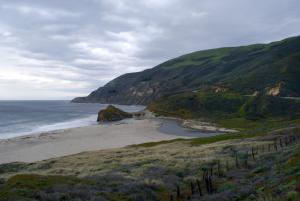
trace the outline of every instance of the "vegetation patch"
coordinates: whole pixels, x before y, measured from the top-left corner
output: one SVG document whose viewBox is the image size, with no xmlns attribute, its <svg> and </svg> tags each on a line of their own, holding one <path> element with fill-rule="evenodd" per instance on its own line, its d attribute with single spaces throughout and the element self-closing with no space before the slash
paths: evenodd
<svg viewBox="0 0 300 201">
<path fill-rule="evenodd" d="M 52 176 L 48 175 L 46 176 L 34 174 L 19 174 L 21 175 L 16 175 L 10 178 L 4 185 L 0 190 L 0 199 L 3 200 L 7 200 L 23 198 L 33 198 L 38 195 L 36 193 L 40 191 L 45 190 L 50 187 L 52 187 L 58 185 L 65 185 L 69 186 L 81 184 L 88 185 L 92 184 L 93 183 L 89 180 L 85 179 L 80 179 L 75 177 L 61 176 Z"/>
<path fill-rule="evenodd" d="M 278 118 L 290 120 L 298 118 L 300 114 L 300 101 L 298 100 L 283 99 L 283 98 L 264 95 L 248 96 L 243 96 L 238 93 L 229 91 L 222 92 L 217 92 L 210 90 L 201 90 L 196 92 L 187 92 L 165 97 L 151 103 L 148 107 L 150 110 L 161 115 L 178 117 L 186 119 L 189 118 L 202 118 L 226 120 L 227 119 L 236 119 L 240 120 L 235 124 L 241 123 L 246 124 L 242 121 L 247 121 L 247 123 L 256 124 L 261 120 Z"/>
<path fill-rule="evenodd" d="M 254 137 L 257 135 L 253 134 L 222 134 L 224 135 L 219 135 L 210 137 L 200 138 L 196 138 L 191 140 L 191 145 L 195 146 L 200 145 L 208 144 L 222 141 L 229 140 L 238 139 L 242 139 L 247 138 Z"/>
<path fill-rule="evenodd" d="M 184 141 L 188 141 L 185 139 L 178 138 L 178 139 L 169 140 L 165 140 L 156 142 L 150 142 L 144 143 L 133 145 L 129 145 L 128 147 L 152 147 L 160 145 L 167 144 L 175 142 Z"/>
</svg>

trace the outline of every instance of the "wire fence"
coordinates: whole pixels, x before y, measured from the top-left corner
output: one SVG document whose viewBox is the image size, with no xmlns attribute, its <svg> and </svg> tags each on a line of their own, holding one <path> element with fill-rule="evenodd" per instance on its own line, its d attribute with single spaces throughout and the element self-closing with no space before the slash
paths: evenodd
<svg viewBox="0 0 300 201">
<path fill-rule="evenodd" d="M 274 140 L 270 143 L 270 142 L 254 146 L 243 147 L 243 149 L 239 150 L 235 149 L 231 155 L 225 159 L 219 159 L 212 161 L 201 167 L 202 173 L 202 177 L 193 181 L 190 181 L 189 187 L 185 184 L 175 184 L 176 188 L 172 190 L 169 194 L 169 201 L 183 201 L 190 200 L 193 196 L 202 197 L 206 195 L 210 195 L 216 193 L 218 189 L 215 184 L 217 179 L 226 176 L 226 173 L 235 169 L 248 168 L 252 165 L 255 165 L 261 155 L 271 153 L 275 153 L 292 145 L 300 141 L 300 135 L 294 134 L 283 137 L 279 137 Z"/>
</svg>

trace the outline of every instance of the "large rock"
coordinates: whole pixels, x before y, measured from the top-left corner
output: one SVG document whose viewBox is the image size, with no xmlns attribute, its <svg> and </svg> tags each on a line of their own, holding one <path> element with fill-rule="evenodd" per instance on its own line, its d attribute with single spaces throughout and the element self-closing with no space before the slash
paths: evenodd
<svg viewBox="0 0 300 201">
<path fill-rule="evenodd" d="M 97 121 L 100 122 L 114 121 L 118 121 L 126 118 L 130 118 L 134 116 L 133 115 L 129 113 L 123 111 L 117 108 L 112 105 L 109 105 L 106 109 L 102 110 L 99 111 Z"/>
</svg>

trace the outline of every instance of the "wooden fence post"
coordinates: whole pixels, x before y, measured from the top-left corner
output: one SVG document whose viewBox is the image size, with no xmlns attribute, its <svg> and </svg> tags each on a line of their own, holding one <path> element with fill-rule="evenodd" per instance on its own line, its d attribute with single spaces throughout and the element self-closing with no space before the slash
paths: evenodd
<svg viewBox="0 0 300 201">
<path fill-rule="evenodd" d="M 202 180 L 204 181 L 206 176 L 208 175 L 208 170 L 206 169 L 204 169 L 203 172 Z"/>
<path fill-rule="evenodd" d="M 248 151 L 246 151 L 245 160 L 245 166 L 248 167 Z"/>
<path fill-rule="evenodd" d="M 190 185 L 191 191 L 192 196 L 194 193 L 194 185 L 192 181 L 191 181 Z"/>
<path fill-rule="evenodd" d="M 229 163 L 227 159 L 226 162 L 226 171 L 229 171 Z"/>
<path fill-rule="evenodd" d="M 255 155 L 253 145 L 251 150 L 252 154 L 252 157 L 255 162 Z"/>
<path fill-rule="evenodd" d="M 218 176 L 221 177 L 221 165 L 220 160 L 218 160 L 217 165 L 218 172 Z"/>
<path fill-rule="evenodd" d="M 211 194 L 212 193 L 213 193 L 212 176 L 208 175 L 205 177 L 205 181 L 207 193 Z"/>
<path fill-rule="evenodd" d="M 212 178 L 210 175 L 208 179 L 209 180 L 209 184 L 210 194 L 214 193 L 213 192 L 212 179 Z"/>
<path fill-rule="evenodd" d="M 196 180 L 199 194 L 199 196 L 200 196 L 204 195 L 202 193 L 201 186 L 201 182 L 198 180 Z"/>
<path fill-rule="evenodd" d="M 209 193 L 209 185 L 207 177 L 208 177 L 207 175 L 204 179 L 205 182 L 206 192 Z"/>
<path fill-rule="evenodd" d="M 178 185 L 177 184 L 176 189 L 177 199 L 179 199 L 181 197 L 180 186 Z"/>
<path fill-rule="evenodd" d="M 236 150 L 235 155 L 235 163 L 237 168 L 239 168 L 238 159 L 238 155 Z"/>
</svg>

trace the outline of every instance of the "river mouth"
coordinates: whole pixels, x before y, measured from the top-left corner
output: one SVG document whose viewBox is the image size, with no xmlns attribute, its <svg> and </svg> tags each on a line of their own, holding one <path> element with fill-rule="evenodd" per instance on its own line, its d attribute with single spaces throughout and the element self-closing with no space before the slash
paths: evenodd
<svg viewBox="0 0 300 201">
<path fill-rule="evenodd" d="M 214 131 L 199 130 L 195 129 L 186 128 L 182 126 L 181 121 L 173 119 L 160 119 L 156 120 L 159 121 L 160 125 L 157 129 L 158 132 L 166 134 L 171 135 L 186 137 L 208 137 L 223 134 L 222 132 Z"/>
</svg>

